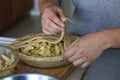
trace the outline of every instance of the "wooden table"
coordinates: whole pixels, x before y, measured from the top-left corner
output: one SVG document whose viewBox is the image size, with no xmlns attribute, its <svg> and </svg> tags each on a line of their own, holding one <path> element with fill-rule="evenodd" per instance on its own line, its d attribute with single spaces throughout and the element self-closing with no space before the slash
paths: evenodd
<svg viewBox="0 0 120 80">
<path fill-rule="evenodd" d="M 71 65 L 68 65 L 56 68 L 44 69 L 31 66 L 26 64 L 21 61 L 20 61 L 16 67 L 14 74 L 21 73 L 32 73 L 30 72 L 35 73 L 33 72 L 38 73 L 42 73 L 47 74 L 60 78 L 61 80 L 65 80 L 71 73 L 75 68 L 74 66 L 70 64 Z"/>
</svg>

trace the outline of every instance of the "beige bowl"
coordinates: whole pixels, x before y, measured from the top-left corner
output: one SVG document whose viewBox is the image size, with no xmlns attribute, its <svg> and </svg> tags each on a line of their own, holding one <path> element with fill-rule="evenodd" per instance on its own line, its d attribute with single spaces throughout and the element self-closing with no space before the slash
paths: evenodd
<svg viewBox="0 0 120 80">
<path fill-rule="evenodd" d="M 29 65 L 41 68 L 48 68 L 59 67 L 64 66 L 70 64 L 70 61 L 69 63 L 66 59 L 65 61 L 64 58 L 62 56 L 50 57 L 39 58 L 39 57 L 28 56 L 23 54 L 20 54 L 21 58 L 21 60 L 27 64 L 29 64 Z"/>
</svg>

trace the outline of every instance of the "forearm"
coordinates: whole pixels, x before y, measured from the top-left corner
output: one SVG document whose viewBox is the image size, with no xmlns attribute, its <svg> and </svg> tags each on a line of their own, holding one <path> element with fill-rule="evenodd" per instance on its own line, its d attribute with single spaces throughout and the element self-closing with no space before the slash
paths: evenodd
<svg viewBox="0 0 120 80">
<path fill-rule="evenodd" d="M 43 12 L 45 8 L 49 8 L 48 7 L 53 5 L 57 5 L 57 4 L 56 0 L 39 0 L 39 7 L 41 12 Z"/>
<path fill-rule="evenodd" d="M 104 35 L 104 38 L 106 39 L 106 43 L 105 46 L 106 44 L 108 48 L 120 48 L 120 27 L 117 28 L 111 29 L 110 29 L 99 32 L 103 37 Z M 102 41 L 102 38 L 101 39 Z"/>
</svg>

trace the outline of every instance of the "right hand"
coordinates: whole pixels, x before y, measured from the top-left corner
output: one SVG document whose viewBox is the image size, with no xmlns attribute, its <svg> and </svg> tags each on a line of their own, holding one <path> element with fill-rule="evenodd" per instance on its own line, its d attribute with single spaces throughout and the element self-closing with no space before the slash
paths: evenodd
<svg viewBox="0 0 120 80">
<path fill-rule="evenodd" d="M 64 15 L 63 11 L 60 7 L 55 5 L 52 5 L 44 9 L 43 13 L 42 14 L 42 18 L 41 22 L 42 26 L 42 29 L 45 34 L 50 35 L 60 32 L 64 31 L 64 27 L 65 25 L 63 21 L 62 23 L 61 17 L 65 16 Z"/>
</svg>

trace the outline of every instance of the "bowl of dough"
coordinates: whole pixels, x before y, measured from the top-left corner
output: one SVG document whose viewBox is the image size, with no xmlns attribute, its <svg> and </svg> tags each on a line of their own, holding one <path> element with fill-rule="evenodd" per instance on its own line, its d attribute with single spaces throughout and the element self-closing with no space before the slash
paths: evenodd
<svg viewBox="0 0 120 80">
<path fill-rule="evenodd" d="M 70 62 L 69 62 L 63 58 L 64 49 L 68 47 L 77 37 L 78 39 L 78 36 L 75 36 L 66 31 L 64 31 L 59 33 L 58 33 L 54 35 L 47 35 L 43 33 L 35 34 L 31 34 L 18 38 L 11 44 L 10 43 L 10 47 L 11 47 L 19 52 L 20 52 L 20 56 L 22 61 L 30 65 L 37 67 L 44 68 L 48 68 L 64 66 L 65 65 L 70 64 Z M 64 17 L 62 17 L 61 19 L 64 23 L 67 19 L 67 21 L 71 21 L 70 20 Z"/>
<path fill-rule="evenodd" d="M 15 50 L 9 47 L 4 45 L 0 45 L 0 77 L 6 76 L 12 74 L 14 70 L 14 69 L 18 62 L 20 58 L 19 57 L 19 53 Z"/>
<path fill-rule="evenodd" d="M 67 61 L 69 60 L 65 60 L 62 55 L 63 55 L 64 51 L 64 49 L 70 45 L 77 37 L 78 36 L 75 36 L 69 33 L 61 32 L 63 33 L 59 33 L 55 35 L 47 35 L 43 33 L 35 34 L 31 34 L 18 38 L 11 44 L 10 43 L 10 47 L 11 47 L 16 50 L 20 53 L 20 56 L 21 60 L 27 64 L 31 65 L 32 66 L 43 68 L 48 68 L 64 66 L 65 65 L 69 64 L 71 63 Z"/>
</svg>

